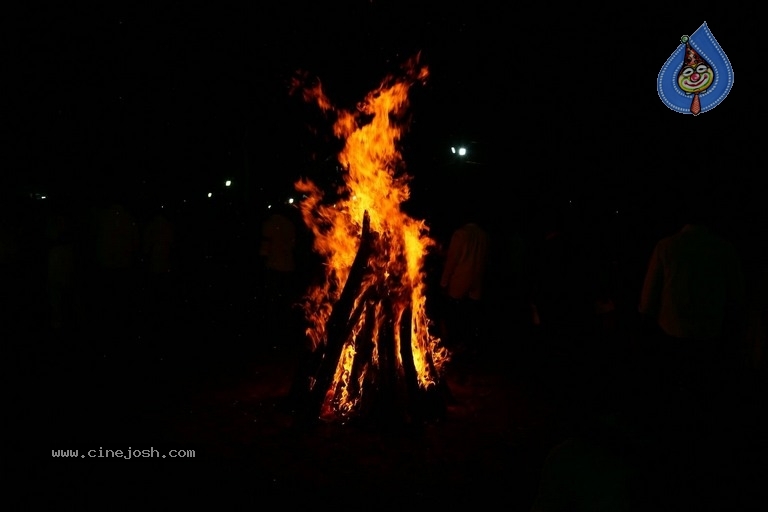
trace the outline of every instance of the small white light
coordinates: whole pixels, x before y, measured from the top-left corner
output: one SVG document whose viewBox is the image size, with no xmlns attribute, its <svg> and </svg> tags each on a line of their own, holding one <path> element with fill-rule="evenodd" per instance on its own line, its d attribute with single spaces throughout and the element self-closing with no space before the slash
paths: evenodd
<svg viewBox="0 0 768 512">
<path fill-rule="evenodd" d="M 455 147 L 451 147 L 451 151 L 454 155 L 456 152 L 456 151 Z"/>
<path fill-rule="evenodd" d="M 459 155 L 461 156 L 465 156 L 467 152 L 466 148 L 463 147 L 459 149 Z"/>
<path fill-rule="evenodd" d="M 289 198 L 288 201 L 289 204 L 293 204 L 294 200 L 293 198 Z"/>
<path fill-rule="evenodd" d="M 211 198 L 212 197 L 212 193 L 210 191 L 207 195 L 208 198 Z"/>
<path fill-rule="evenodd" d="M 230 185 L 231 187 L 231 180 L 226 180 L 225 182 L 225 186 L 229 187 Z"/>
<path fill-rule="evenodd" d="M 266 207 L 269 209 L 271 209 L 272 205 L 271 204 Z"/>
</svg>

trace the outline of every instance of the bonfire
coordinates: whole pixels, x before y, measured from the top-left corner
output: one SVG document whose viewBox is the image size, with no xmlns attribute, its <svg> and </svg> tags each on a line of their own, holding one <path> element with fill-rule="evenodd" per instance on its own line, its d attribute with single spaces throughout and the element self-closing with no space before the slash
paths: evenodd
<svg viewBox="0 0 768 512">
<path fill-rule="evenodd" d="M 333 122 L 333 134 L 344 144 L 337 161 L 344 174 L 340 190 L 325 191 L 308 179 L 301 179 L 294 185 L 303 198 L 300 205 L 303 220 L 314 235 L 314 248 L 324 263 L 324 279 L 307 291 L 303 305 L 315 362 L 307 376 L 308 414 L 328 422 L 343 422 L 376 412 L 413 421 L 421 418 L 439 402 L 441 379 L 449 354 L 431 329 L 432 324 L 427 314 L 424 263 L 429 251 L 435 244 L 424 221 L 412 218 L 403 211 L 403 205 L 410 195 L 409 180 L 398 144 L 408 127 L 409 88 L 426 80 L 429 72 L 416 55 L 404 64 L 399 74 L 388 76 L 352 110 L 336 109 L 327 98 L 319 81 L 307 82 L 297 77 L 292 91 L 301 93 L 305 101 L 316 104 Z"/>
</svg>

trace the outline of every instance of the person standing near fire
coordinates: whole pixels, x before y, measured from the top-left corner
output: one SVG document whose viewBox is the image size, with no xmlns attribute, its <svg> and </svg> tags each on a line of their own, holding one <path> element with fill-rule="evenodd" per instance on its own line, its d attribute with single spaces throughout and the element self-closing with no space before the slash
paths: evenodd
<svg viewBox="0 0 768 512">
<path fill-rule="evenodd" d="M 649 259 L 638 306 L 641 317 L 641 326 L 655 359 L 654 363 L 661 378 L 659 390 L 664 398 L 671 392 L 687 395 L 686 403 L 697 403 L 700 413 L 705 413 L 711 405 L 713 391 L 731 386 L 737 379 L 733 368 L 728 368 L 744 328 L 745 288 L 741 259 L 734 245 L 714 229 L 717 219 L 716 194 L 692 190 L 686 192 L 681 199 L 683 210 L 682 229 L 657 241 Z"/>
<path fill-rule="evenodd" d="M 274 297 L 283 297 L 290 296 L 293 291 L 293 275 L 295 270 L 294 253 L 296 242 L 296 230 L 293 221 L 288 217 L 287 212 L 276 210 L 262 223 L 262 236 L 260 250 L 260 255 L 263 257 L 266 271 L 265 284 L 270 295 Z"/>
<path fill-rule="evenodd" d="M 452 234 L 445 258 L 440 285 L 445 294 L 447 301 L 443 325 L 446 346 L 452 351 L 459 367 L 465 366 L 467 359 L 477 352 L 481 331 L 481 310 L 483 295 L 485 273 L 488 260 L 489 244 L 489 235 L 485 228 L 480 225 L 478 212 L 472 208 L 467 208 L 463 214 L 460 225 Z"/>
<path fill-rule="evenodd" d="M 290 207 L 286 206 L 277 206 L 271 209 L 271 214 L 262 222 L 261 241 L 259 253 L 263 260 L 262 305 L 265 322 L 272 323 L 283 330 L 293 331 L 294 320 L 293 303 L 296 299 L 297 287 L 295 256 L 295 251 L 297 240 L 296 224 L 292 218 Z M 290 333 L 284 332 L 279 338 L 285 339 Z"/>
<path fill-rule="evenodd" d="M 584 346 L 586 328 L 593 317 L 594 303 L 589 297 L 590 284 L 586 277 L 587 271 L 591 264 L 584 248 L 586 244 L 579 228 L 579 215 L 555 201 L 545 200 L 538 211 L 537 234 L 533 249 L 530 290 L 530 304 L 533 324 L 536 331 L 537 350 L 543 354 L 569 358 L 579 356 Z"/>
</svg>

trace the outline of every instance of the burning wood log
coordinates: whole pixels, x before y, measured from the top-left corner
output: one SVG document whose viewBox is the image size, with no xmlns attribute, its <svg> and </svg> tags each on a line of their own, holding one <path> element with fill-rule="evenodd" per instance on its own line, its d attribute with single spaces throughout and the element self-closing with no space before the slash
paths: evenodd
<svg viewBox="0 0 768 512">
<path fill-rule="evenodd" d="M 367 300 L 361 300 L 357 309 L 353 311 L 355 304 L 355 298 L 360 296 L 363 280 L 368 270 L 368 262 L 373 250 L 373 235 L 370 228 L 370 219 L 366 211 L 363 219 L 361 239 L 359 248 L 343 290 L 339 299 L 334 306 L 328 322 L 326 343 L 320 349 L 318 353 L 319 364 L 314 374 L 309 376 L 310 385 L 309 396 L 305 406 L 306 412 L 310 417 L 318 415 L 325 400 L 327 389 L 331 386 L 338 362 L 345 343 L 351 333 L 355 323 L 360 316 Z"/>
<path fill-rule="evenodd" d="M 360 245 L 342 294 L 334 306 L 328 322 L 326 343 L 319 348 L 316 357 L 317 363 L 306 380 L 311 383 L 301 418 L 305 421 L 313 421 L 322 415 L 324 405 L 340 395 L 359 396 L 366 390 L 359 409 L 381 420 L 387 421 L 402 417 L 411 422 L 420 422 L 440 411 L 442 402 L 432 388 L 420 389 L 413 353 L 411 334 L 412 310 L 409 305 L 396 312 L 395 303 L 403 303 L 403 298 L 393 302 L 387 290 L 399 288 L 390 281 L 375 275 L 375 283 L 363 291 L 363 286 L 372 271 L 367 263 L 374 252 L 373 241 L 378 238 L 371 231 L 367 213 L 364 218 Z M 342 384 L 334 379 L 346 343 L 352 343 L 354 356 L 346 383 L 347 389 L 342 389 Z M 377 315 L 383 317 L 376 332 Z M 373 360 L 374 348 L 378 354 L 374 365 Z M 436 373 L 430 357 L 428 363 Z M 353 337 L 356 325 L 361 327 Z M 353 412 L 344 408 L 343 413 Z M 398 360 L 402 366 L 398 371 Z"/>
<path fill-rule="evenodd" d="M 403 363 L 404 379 L 407 393 L 410 400 L 408 401 L 409 409 L 409 413 L 414 420 L 417 421 L 422 419 L 421 409 L 418 407 L 419 389 L 416 370 L 413 358 L 410 329 L 405 327 L 410 327 L 411 313 L 410 307 L 408 307 L 402 312 L 401 329 L 400 337 L 401 341 L 400 345 L 401 359 Z"/>
</svg>

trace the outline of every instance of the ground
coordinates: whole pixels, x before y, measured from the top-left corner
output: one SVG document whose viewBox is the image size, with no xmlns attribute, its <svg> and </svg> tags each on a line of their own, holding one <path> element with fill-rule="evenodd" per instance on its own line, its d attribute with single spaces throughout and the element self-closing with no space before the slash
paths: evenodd
<svg viewBox="0 0 768 512">
<path fill-rule="evenodd" d="M 508 510 L 531 511 L 543 482 L 560 487 L 581 477 L 597 479 L 592 485 L 599 490 L 601 469 L 581 471 L 605 460 L 596 454 L 608 452 L 620 468 L 629 494 L 638 510 L 680 509 L 698 502 L 697 509 L 752 510 L 759 499 L 767 452 L 765 377 L 751 376 L 722 395 L 715 416 L 693 424 L 694 408 L 685 397 L 660 397 L 647 393 L 637 371 L 623 359 L 600 365 L 553 350 L 538 350 L 536 338 L 510 329 L 503 314 L 508 305 L 500 302 L 489 318 L 499 319 L 487 333 L 495 342 L 485 345 L 465 372 L 449 372 L 445 378 L 453 395 L 444 418 L 409 427 L 377 424 L 359 425 L 320 424 L 310 429 L 295 428 L 295 417 L 286 399 L 298 362 L 297 351 L 263 343 L 257 351 L 238 352 L 243 340 L 261 339 L 253 332 L 222 328 L 230 318 L 247 316 L 246 310 L 190 323 L 202 310 L 191 308 L 184 327 L 172 323 L 163 330 L 176 341 L 166 347 L 141 328 L 114 340 L 118 350 L 96 350 L 92 339 L 80 345 L 31 324 L 17 338 L 18 363 L 10 365 L 6 374 L 15 389 L 12 439 L 20 439 L 26 455 L 15 476 L 40 483 L 40 492 L 26 498 L 50 497 L 98 507 L 107 488 L 132 504 L 151 509 L 213 497 L 217 509 L 246 504 L 259 506 L 267 496 L 304 504 L 304 499 L 385 509 L 402 508 L 404 503 L 426 505 L 491 502 Z M 195 450 L 194 458 L 138 459 L 83 458 L 70 460 L 52 457 L 51 450 L 128 449 Z M 589 447 L 571 466 L 558 460 L 570 451 L 561 447 Z M 147 498 L 149 488 L 172 491 L 171 501 L 153 501 Z"/>
</svg>

